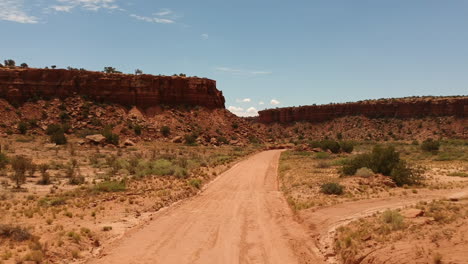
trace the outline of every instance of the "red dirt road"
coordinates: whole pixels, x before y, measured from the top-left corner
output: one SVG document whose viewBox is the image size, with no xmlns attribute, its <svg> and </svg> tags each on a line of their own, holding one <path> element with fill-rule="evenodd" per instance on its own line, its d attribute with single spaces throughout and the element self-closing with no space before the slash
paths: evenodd
<svg viewBox="0 0 468 264">
<path fill-rule="evenodd" d="M 293 215 L 277 185 L 277 169 L 280 151 L 274 150 L 257 154 L 241 162 L 220 176 L 213 182 L 201 194 L 158 213 L 148 224 L 126 235 L 118 242 L 103 251 L 100 259 L 92 259 L 87 263 L 123 263 L 127 264 L 134 263 L 175 263 L 179 264 L 190 263 L 227 263 L 323 263 L 311 250 L 316 247 L 304 227 L 293 220 Z"/>
</svg>

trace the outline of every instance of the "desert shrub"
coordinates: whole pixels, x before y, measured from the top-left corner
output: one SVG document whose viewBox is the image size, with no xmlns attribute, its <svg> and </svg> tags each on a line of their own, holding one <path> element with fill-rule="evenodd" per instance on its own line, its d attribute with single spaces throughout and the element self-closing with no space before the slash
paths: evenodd
<svg viewBox="0 0 468 264">
<path fill-rule="evenodd" d="M 171 132 L 169 127 L 167 126 L 163 126 L 162 128 L 161 126 L 160 132 L 161 130 L 161 134 L 165 137 L 168 137 L 169 136 Z"/>
<path fill-rule="evenodd" d="M 66 203 L 66 198 L 64 197 L 45 197 L 41 199 L 38 202 L 39 205 L 42 206 L 46 207 L 53 206 L 65 205 Z"/>
<path fill-rule="evenodd" d="M 229 143 L 227 139 L 226 138 L 222 136 L 218 136 L 217 139 L 217 141 L 218 143 L 227 144 Z"/>
<path fill-rule="evenodd" d="M 343 186 L 338 183 L 334 183 L 330 182 L 331 183 L 326 183 L 321 185 L 321 192 L 325 194 L 332 194 L 339 195 L 343 194 L 344 190 L 344 186 Z"/>
<path fill-rule="evenodd" d="M 19 121 L 18 128 L 19 132 L 22 134 L 26 134 L 26 133 L 28 129 L 28 123 L 23 121 L 21 121 L 20 123 Z"/>
<path fill-rule="evenodd" d="M 173 175 L 175 171 L 175 169 L 171 161 L 164 159 L 160 159 L 155 161 L 150 164 L 151 171 L 151 175 L 152 174 L 160 176 Z"/>
<path fill-rule="evenodd" d="M 80 185 L 85 183 L 85 179 L 84 176 L 80 175 L 74 175 L 70 178 L 69 179 L 69 184 L 74 185 Z"/>
<path fill-rule="evenodd" d="M 188 174 L 187 169 L 178 167 L 175 170 L 175 171 L 174 175 L 178 178 L 183 179 L 187 178 Z"/>
<path fill-rule="evenodd" d="M 404 221 L 403 223 L 404 218 L 403 217 L 398 211 L 392 210 L 386 210 L 382 215 L 382 221 L 390 226 L 391 230 L 398 230 L 403 228 L 404 226 Z"/>
<path fill-rule="evenodd" d="M 354 149 L 354 144 L 352 142 L 348 141 L 343 141 L 339 143 L 341 150 L 342 151 L 347 153 L 351 153 Z"/>
<path fill-rule="evenodd" d="M 23 228 L 13 226 L 4 224 L 0 224 L 0 237 L 9 238 L 10 238 L 16 241 L 24 241 L 29 239 L 33 237 L 32 236 L 29 232 L 29 231 Z"/>
<path fill-rule="evenodd" d="M 101 133 L 106 139 L 106 140 L 109 144 L 118 145 L 119 143 L 119 135 L 113 133 L 111 128 L 110 127 L 106 127 Z"/>
<path fill-rule="evenodd" d="M 394 150 L 396 149 L 392 146 L 384 147 L 376 144 L 372 151 L 371 160 L 371 164 L 370 168 L 376 173 L 380 173 L 384 175 L 390 175 L 393 169 L 400 161 L 399 153 Z"/>
<path fill-rule="evenodd" d="M 366 178 L 370 177 L 375 174 L 373 172 L 371 169 L 365 167 L 361 167 L 363 168 L 360 168 L 356 171 L 355 176 Z"/>
<path fill-rule="evenodd" d="M 420 171 L 412 168 L 408 167 L 405 161 L 400 159 L 399 154 L 392 146 L 384 147 L 376 144 L 371 153 L 360 154 L 349 160 L 345 164 L 342 169 L 342 173 L 345 175 L 355 175 L 360 168 L 370 168 L 375 173 L 379 173 L 391 177 L 394 182 L 399 186 L 407 184 L 418 184 L 420 181 Z"/>
<path fill-rule="evenodd" d="M 239 127 L 238 123 L 233 123 L 232 126 L 233 129 L 237 129 Z"/>
<path fill-rule="evenodd" d="M 0 169 L 1 169 L 5 168 L 9 161 L 9 160 L 6 154 L 0 152 Z"/>
<path fill-rule="evenodd" d="M 126 189 L 126 185 L 125 181 L 105 181 L 95 185 L 93 188 L 94 191 L 101 192 L 116 192 L 125 191 Z"/>
<path fill-rule="evenodd" d="M 425 140 L 424 140 L 421 145 L 421 149 L 426 152 L 437 153 L 439 150 L 440 146 L 440 142 L 434 140 L 430 138 Z"/>
<path fill-rule="evenodd" d="M 195 188 L 200 189 L 202 184 L 202 181 L 199 179 L 192 179 L 188 181 L 189 185 Z"/>
<path fill-rule="evenodd" d="M 59 124 L 52 124 L 48 125 L 48 126 L 46 130 L 46 134 L 48 135 L 52 135 L 60 131 L 64 132 L 63 131 L 63 129 L 61 125 Z"/>
<path fill-rule="evenodd" d="M 50 141 L 58 145 L 65 145 L 67 143 L 67 139 L 63 131 L 64 130 L 60 130 L 50 135 Z"/>
<path fill-rule="evenodd" d="M 392 170 L 390 176 L 397 186 L 410 185 L 420 184 L 422 178 L 421 176 L 421 172 L 420 170 L 411 168 L 407 166 L 405 161 L 401 160 Z"/>
<path fill-rule="evenodd" d="M 340 151 L 340 145 L 337 141 L 329 140 L 323 140 L 322 142 L 321 140 L 320 146 L 324 151 L 329 150 L 333 153 L 339 153 Z"/>
<path fill-rule="evenodd" d="M 17 156 L 13 158 L 11 162 L 12 168 L 14 172 L 11 176 L 12 180 L 16 182 L 17 188 L 20 188 L 23 183 L 25 182 L 26 178 L 26 172 L 31 169 L 32 165 L 32 160 L 23 156 Z"/>
<path fill-rule="evenodd" d="M 141 135 L 142 133 L 142 128 L 141 126 L 137 124 L 138 125 L 134 125 L 133 128 L 135 134 L 137 135 Z"/>
<path fill-rule="evenodd" d="M 325 152 L 319 152 L 315 153 L 315 158 L 318 159 L 326 159 L 330 158 L 330 154 Z"/>
<path fill-rule="evenodd" d="M 358 155 L 351 159 L 345 160 L 342 169 L 342 173 L 345 175 L 352 175 L 356 174 L 356 173 L 359 168 L 366 167 L 371 167 L 371 154 L 362 154 Z"/>
<path fill-rule="evenodd" d="M 184 136 L 186 146 L 187 145 L 193 146 L 196 145 L 196 138 L 194 134 L 188 134 Z"/>
</svg>

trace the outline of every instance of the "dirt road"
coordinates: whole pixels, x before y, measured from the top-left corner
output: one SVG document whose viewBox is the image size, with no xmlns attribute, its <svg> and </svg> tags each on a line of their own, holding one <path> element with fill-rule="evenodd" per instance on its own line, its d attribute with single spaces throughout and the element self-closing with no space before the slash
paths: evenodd
<svg viewBox="0 0 468 264">
<path fill-rule="evenodd" d="M 304 227 L 293 220 L 293 216 L 277 185 L 277 169 L 280 151 L 273 150 L 260 153 L 240 163 L 221 175 L 201 194 L 159 213 L 146 225 L 128 234 L 121 240 L 104 251 L 100 259 L 93 259 L 88 263 L 152 263 L 175 263 L 179 264 L 190 263 L 282 263 L 322 263 L 311 250 L 316 247 Z"/>
</svg>

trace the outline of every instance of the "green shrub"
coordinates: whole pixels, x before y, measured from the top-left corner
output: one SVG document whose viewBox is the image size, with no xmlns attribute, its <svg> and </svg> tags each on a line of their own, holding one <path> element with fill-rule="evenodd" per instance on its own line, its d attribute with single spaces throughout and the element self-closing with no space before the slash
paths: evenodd
<svg viewBox="0 0 468 264">
<path fill-rule="evenodd" d="M 343 194 L 344 190 L 344 186 L 343 186 L 338 183 L 334 183 L 330 182 L 331 183 L 326 183 L 321 185 L 321 192 L 325 194 L 332 194 L 339 195 Z"/>
<path fill-rule="evenodd" d="M 188 134 L 184 136 L 186 146 L 187 145 L 193 146 L 196 145 L 196 138 L 194 134 Z"/>
<path fill-rule="evenodd" d="M 202 184 L 202 181 L 199 179 L 193 179 L 189 180 L 189 185 L 195 188 L 200 189 Z"/>
<path fill-rule="evenodd" d="M 390 176 L 397 186 L 410 185 L 420 184 L 421 180 L 421 174 L 419 170 L 413 169 L 407 166 L 405 161 L 401 160 L 392 170 Z"/>
<path fill-rule="evenodd" d="M 360 168 L 356 171 L 355 176 L 366 178 L 370 177 L 374 175 L 373 171 L 368 168 L 364 167 Z"/>
<path fill-rule="evenodd" d="M 319 152 L 315 153 L 315 158 L 318 159 L 326 159 L 330 158 L 330 154 L 325 152 Z"/>
<path fill-rule="evenodd" d="M 58 145 L 65 145 L 67 143 L 67 139 L 63 131 L 64 130 L 60 130 L 58 131 L 57 131 L 51 135 L 50 136 L 50 141 Z"/>
<path fill-rule="evenodd" d="M 119 143 L 119 135 L 113 133 L 111 128 L 110 127 L 106 127 L 101 133 L 106 139 L 106 142 L 110 143 L 108 144 L 118 145 Z"/>
<path fill-rule="evenodd" d="M 340 144 L 338 142 L 331 140 L 323 140 L 322 142 L 321 140 L 320 146 L 324 151 L 329 150 L 333 153 L 339 153 L 341 148 L 340 149 Z"/>
<path fill-rule="evenodd" d="M 125 191 L 126 189 L 126 183 L 123 181 L 105 181 L 95 185 L 93 189 L 94 190 L 98 192 L 116 192 Z"/>
<path fill-rule="evenodd" d="M 397 211 L 391 210 L 386 210 L 382 215 L 382 221 L 387 224 L 390 225 L 391 230 L 398 230 L 403 228 L 404 227 L 404 223 L 403 221 L 404 219 L 402 215 Z"/>
<path fill-rule="evenodd" d="M 26 133 L 28 129 L 28 123 L 21 121 L 18 125 L 18 129 L 21 134 L 26 134 Z"/>
<path fill-rule="evenodd" d="M 133 126 L 134 133 L 137 135 L 141 135 L 142 133 L 142 127 L 140 125 L 137 125 Z"/>
<path fill-rule="evenodd" d="M 49 135 L 49 136 L 54 134 L 58 132 L 62 132 L 62 133 L 64 132 L 62 126 L 59 124 L 52 124 L 48 125 L 48 126 L 46 130 L 46 134 Z"/>
<path fill-rule="evenodd" d="M 7 158 L 6 154 L 0 152 L 0 169 L 1 169 L 5 168 L 9 161 L 8 156 Z"/>
<path fill-rule="evenodd" d="M 379 173 L 391 177 L 394 182 L 399 186 L 407 184 L 418 184 L 420 181 L 420 171 L 408 167 L 405 161 L 400 159 L 399 154 L 392 146 L 384 147 L 376 144 L 371 153 L 360 154 L 349 160 L 345 164 L 342 169 L 342 173 L 345 175 L 355 175 L 360 168 L 370 168 L 375 173 Z"/>
<path fill-rule="evenodd" d="M 171 132 L 169 127 L 168 126 L 164 126 L 160 128 L 162 129 L 160 130 L 162 135 L 165 137 L 168 137 L 169 136 Z"/>
<path fill-rule="evenodd" d="M 437 153 L 439 150 L 440 146 L 440 142 L 434 140 L 430 138 L 425 140 L 424 140 L 421 145 L 421 149 L 426 152 Z"/>
<path fill-rule="evenodd" d="M 339 143 L 340 145 L 340 147 L 343 152 L 350 153 L 354 150 L 354 143 L 349 141 L 343 141 Z"/>
<path fill-rule="evenodd" d="M 171 161 L 164 159 L 160 159 L 155 161 L 150 164 L 151 172 L 151 174 L 161 176 L 173 175 L 175 171 L 175 169 Z"/>
<path fill-rule="evenodd" d="M 14 172 L 11 176 L 12 180 L 16 181 L 17 188 L 20 188 L 23 183 L 25 182 L 26 178 L 26 172 L 32 168 L 32 160 L 23 156 L 17 156 L 13 158 L 11 162 L 12 168 Z"/>
<path fill-rule="evenodd" d="M 10 238 L 16 241 L 24 241 L 29 239 L 33 237 L 32 236 L 29 232 L 29 231 L 23 228 L 13 226 L 4 224 L 0 224 L 0 237 L 9 238 Z"/>
</svg>

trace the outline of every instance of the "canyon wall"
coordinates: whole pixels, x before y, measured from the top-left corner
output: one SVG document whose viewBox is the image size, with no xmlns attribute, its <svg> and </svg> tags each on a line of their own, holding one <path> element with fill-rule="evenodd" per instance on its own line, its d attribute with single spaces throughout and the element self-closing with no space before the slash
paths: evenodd
<svg viewBox="0 0 468 264">
<path fill-rule="evenodd" d="M 82 95 L 98 102 L 116 103 L 126 106 L 136 106 L 143 110 L 159 105 L 178 106 L 200 106 L 212 109 L 225 107 L 225 100 L 223 94 L 216 87 L 216 81 L 204 78 L 190 77 L 141 75 L 119 74 L 108 74 L 100 72 L 58 69 L 42 69 L 0 68 L 0 97 L 4 98 L 13 103 L 22 103 L 33 98 L 64 98 L 75 95 Z"/>
<path fill-rule="evenodd" d="M 460 96 L 458 97 L 415 97 L 395 99 L 370 100 L 351 103 L 305 106 L 270 109 L 264 110 L 259 112 L 259 121 L 263 123 L 289 123 L 298 121 L 321 122 L 344 116 L 351 116 L 360 115 L 371 118 L 417 118 L 429 116 L 454 116 L 464 118 L 468 116 L 468 96 Z"/>
</svg>

